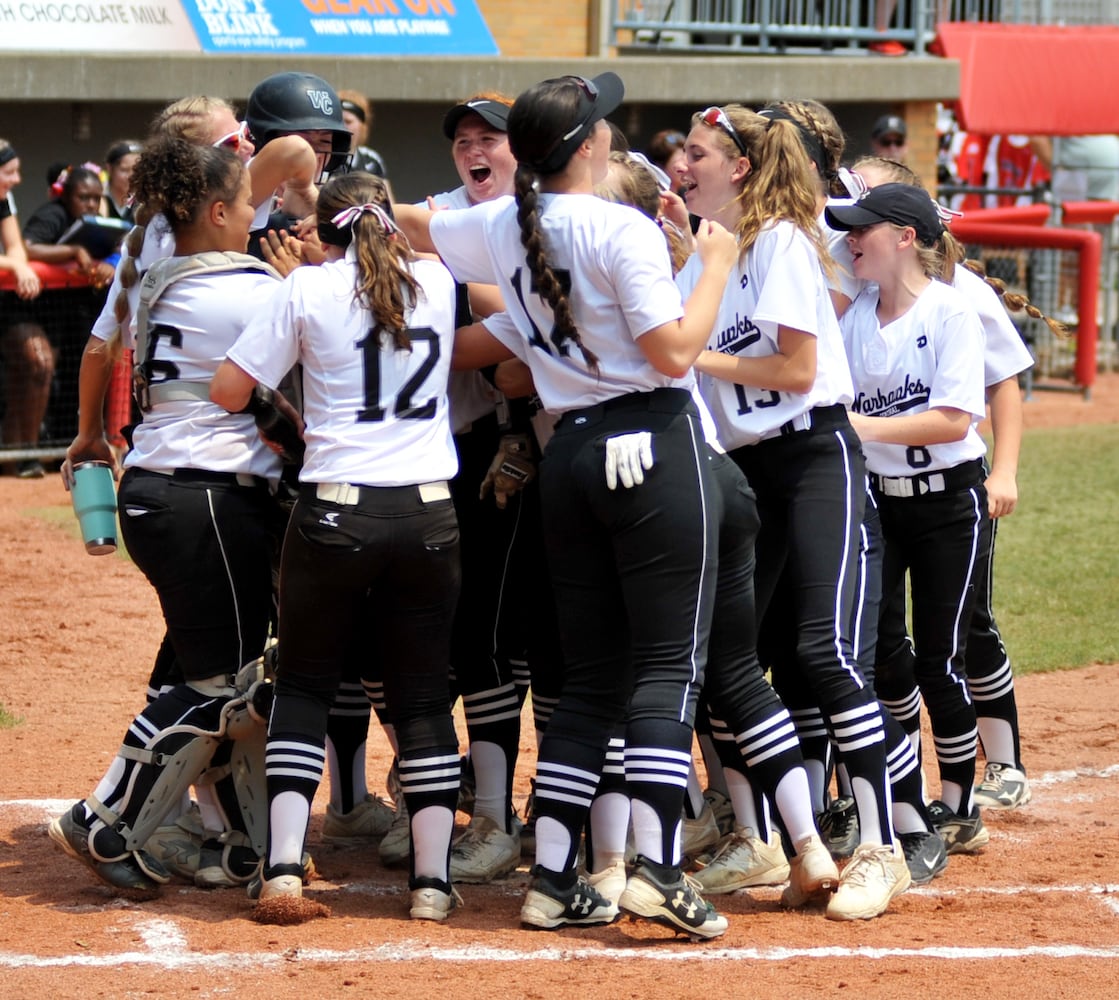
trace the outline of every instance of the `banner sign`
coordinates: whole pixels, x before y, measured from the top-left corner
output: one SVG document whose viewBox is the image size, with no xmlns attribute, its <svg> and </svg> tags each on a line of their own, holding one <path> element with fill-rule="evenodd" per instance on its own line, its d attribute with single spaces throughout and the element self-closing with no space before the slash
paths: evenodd
<svg viewBox="0 0 1119 1000">
<path fill-rule="evenodd" d="M 498 48 L 474 0 L 167 0 L 149 3 L 33 0 L 0 0 L 0 50 L 18 51 L 121 52 L 200 52 L 218 54 L 254 54 L 448 56 L 498 55 Z"/>
<path fill-rule="evenodd" d="M 306 54 L 431 56 L 436 55 L 496 55 L 499 51 L 473 0 L 279 0 L 182 0 L 192 21 L 204 52 L 268 53 L 287 52 Z"/>
<path fill-rule="evenodd" d="M 0 0 L 0 50 L 24 51 L 113 52 L 200 52 L 200 47 L 193 28 L 179 0 L 143 3 L 88 2 L 16 2 L 12 0 Z"/>
</svg>

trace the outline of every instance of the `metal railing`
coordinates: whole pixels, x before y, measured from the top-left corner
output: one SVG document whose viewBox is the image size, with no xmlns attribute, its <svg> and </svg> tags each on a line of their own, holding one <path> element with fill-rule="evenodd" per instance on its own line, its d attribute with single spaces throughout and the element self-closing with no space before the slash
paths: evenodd
<svg viewBox="0 0 1119 1000">
<path fill-rule="evenodd" d="M 935 35 L 935 25 L 940 21 L 956 21 L 1078 25 L 1119 23 L 1119 0 L 610 0 L 610 43 L 623 53 L 664 51 L 740 54 L 755 53 L 819 53 L 854 54 L 885 42 L 898 43 L 918 55 L 924 53 Z"/>
</svg>

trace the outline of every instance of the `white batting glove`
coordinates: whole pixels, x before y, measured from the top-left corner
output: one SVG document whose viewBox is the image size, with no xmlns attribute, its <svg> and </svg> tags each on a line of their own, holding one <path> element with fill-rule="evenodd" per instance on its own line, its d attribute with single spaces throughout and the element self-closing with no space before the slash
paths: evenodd
<svg viewBox="0 0 1119 1000">
<path fill-rule="evenodd" d="M 605 472 L 607 485 L 610 490 L 616 490 L 619 481 L 627 489 L 644 483 L 644 472 L 652 468 L 654 464 L 651 432 L 643 431 L 611 437 L 606 440 Z"/>
</svg>

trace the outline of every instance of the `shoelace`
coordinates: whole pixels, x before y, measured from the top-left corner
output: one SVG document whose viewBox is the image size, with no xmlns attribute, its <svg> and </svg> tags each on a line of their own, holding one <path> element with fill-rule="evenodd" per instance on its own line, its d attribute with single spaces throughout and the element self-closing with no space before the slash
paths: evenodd
<svg viewBox="0 0 1119 1000">
<path fill-rule="evenodd" d="M 979 786 L 980 790 L 995 792 L 1001 791 L 1004 783 L 1004 776 L 1001 770 L 997 771 L 988 770 Z"/>
<path fill-rule="evenodd" d="M 736 832 L 728 836 L 725 843 L 715 855 L 716 859 L 724 855 L 729 855 L 738 850 L 746 851 L 751 861 L 760 861 L 754 841 L 758 839 L 754 830 L 750 828 L 743 828 L 740 832 Z"/>
<path fill-rule="evenodd" d="M 882 845 L 871 850 L 867 850 L 859 854 L 843 873 L 843 882 L 861 886 L 866 886 L 871 876 L 876 877 L 880 874 L 882 878 L 889 879 L 888 861 L 892 858 L 892 848 Z"/>
<path fill-rule="evenodd" d="M 692 876 L 685 872 L 682 874 L 684 885 L 694 895 L 696 903 L 702 905 L 708 915 L 715 914 L 715 909 L 714 905 L 706 900 L 702 893 L 702 886 Z"/>
</svg>

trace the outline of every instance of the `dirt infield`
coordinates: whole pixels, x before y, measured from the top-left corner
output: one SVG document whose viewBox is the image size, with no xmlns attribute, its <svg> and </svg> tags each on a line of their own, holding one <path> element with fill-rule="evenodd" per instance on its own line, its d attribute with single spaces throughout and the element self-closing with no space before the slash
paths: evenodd
<svg viewBox="0 0 1119 1000">
<path fill-rule="evenodd" d="M 896 900 L 886 917 L 855 926 L 826 921 L 820 912 L 782 912 L 776 890 L 743 891 L 717 902 L 732 924 L 723 939 L 697 946 L 643 923 L 552 933 L 521 930 L 517 920 L 527 869 L 491 887 L 462 886 L 466 905 L 443 926 L 406 920 L 405 873 L 380 867 L 374 852 L 323 845 L 318 838 L 326 790 L 316 800 L 309 845 L 322 877 L 306 893 L 331 908 L 333 916 L 296 927 L 267 927 L 251 922 L 251 903 L 238 891 L 207 892 L 173 882 L 158 900 L 138 904 L 119 900 L 48 841 L 45 820 L 94 787 L 136 709 L 161 633 L 158 604 L 146 582 L 125 558 L 85 556 L 57 476 L 35 482 L 0 478 L 0 544 L 5 552 L 0 580 L 0 702 L 23 722 L 0 732 L 0 989 L 3 996 L 208 998 L 232 995 L 289 1000 L 339 996 L 426 997 L 449 991 L 457 998 L 602 996 L 651 1000 L 683 993 L 729 997 L 852 996 L 860 1000 L 945 994 L 1021 1000 L 1115 996 L 1119 960 L 1119 667 L 1101 666 L 1018 679 L 1024 753 L 1034 787 L 1034 802 L 1014 814 L 985 813 L 992 843 L 979 857 L 954 857 L 945 876 Z M 1119 421 L 1119 376 L 1107 375 L 1086 404 L 1077 396 L 1039 392 L 1026 408 L 1027 426 Z M 379 782 L 390 762 L 386 743 L 373 735 L 367 772 Z M 527 714 L 516 801 L 522 802 L 533 760 Z"/>
</svg>

